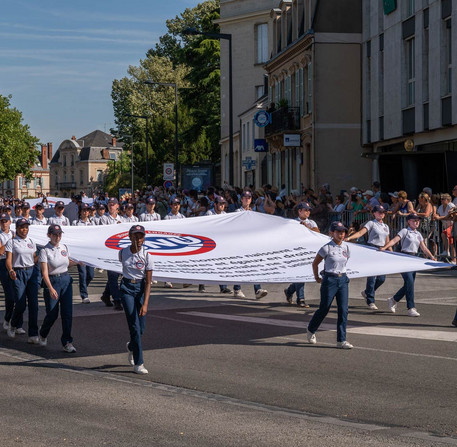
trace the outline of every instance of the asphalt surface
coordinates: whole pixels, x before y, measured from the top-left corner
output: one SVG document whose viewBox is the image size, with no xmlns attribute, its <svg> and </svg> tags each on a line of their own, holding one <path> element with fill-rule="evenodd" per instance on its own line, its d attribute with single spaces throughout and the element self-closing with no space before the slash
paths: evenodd
<svg viewBox="0 0 457 447">
<path fill-rule="evenodd" d="M 220 294 L 215 286 L 207 287 L 207 294 L 198 293 L 197 287 L 164 289 L 161 284 L 154 286 L 143 340 L 145 364 L 149 371 L 147 376 L 133 375 L 125 349 L 128 331 L 123 313 L 107 308 L 99 300 L 105 278 L 99 273 L 89 291 L 93 302 L 87 306 L 80 303 L 75 282 L 73 333 L 77 353 L 72 356 L 61 351 L 59 320 L 51 331 L 47 348 L 28 345 L 24 335 L 11 341 L 3 331 L 0 335 L 0 376 L 5 386 L 0 399 L 1 445 L 141 445 L 266 445 L 381 445 L 404 446 L 457 445 L 457 329 L 450 325 L 457 306 L 455 270 L 430 274 L 419 274 L 416 283 L 416 305 L 422 317 L 407 317 L 405 303 L 400 303 L 396 315 L 388 311 L 386 300 L 402 283 L 400 275 L 392 275 L 378 292 L 378 312 L 369 311 L 360 295 L 364 280 L 351 280 L 348 340 L 356 346 L 350 351 L 336 349 L 336 309 L 332 309 L 317 335 L 318 345 L 307 345 L 305 327 L 319 303 L 317 284 L 307 284 L 305 292 L 310 309 L 300 309 L 285 302 L 282 285 L 266 285 L 270 293 L 260 301 L 254 300 L 252 286 L 243 286 L 243 292 L 252 299 L 242 300 Z M 40 306 L 40 319 L 44 317 L 44 308 Z"/>
</svg>

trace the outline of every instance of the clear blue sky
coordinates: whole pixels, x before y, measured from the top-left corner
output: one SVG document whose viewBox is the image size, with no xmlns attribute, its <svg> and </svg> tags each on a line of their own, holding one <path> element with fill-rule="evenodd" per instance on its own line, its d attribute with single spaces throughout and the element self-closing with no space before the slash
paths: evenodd
<svg viewBox="0 0 457 447">
<path fill-rule="evenodd" d="M 80 137 L 96 129 L 107 131 L 114 125 L 111 92 L 112 81 L 126 76 L 129 65 L 138 65 L 140 59 L 144 58 L 148 49 L 154 46 L 160 36 L 166 33 L 166 20 L 181 14 L 188 7 L 195 7 L 200 2 L 196 0 L 75 0 L 3 0 L 1 5 L 0 22 L 0 95 L 12 95 L 12 105 L 23 113 L 24 123 L 30 126 L 31 133 L 39 138 L 42 143 L 52 142 L 56 151 L 61 141 L 74 135 Z"/>
</svg>

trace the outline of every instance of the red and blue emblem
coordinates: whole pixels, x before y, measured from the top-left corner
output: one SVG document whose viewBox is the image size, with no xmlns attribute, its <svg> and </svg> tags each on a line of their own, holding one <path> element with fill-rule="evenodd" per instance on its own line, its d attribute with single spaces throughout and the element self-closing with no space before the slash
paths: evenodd
<svg viewBox="0 0 457 447">
<path fill-rule="evenodd" d="M 146 235 L 143 247 L 147 250 L 149 254 L 157 256 L 184 256 L 202 254 L 213 250 L 216 246 L 216 242 L 209 238 L 203 236 L 187 234 L 176 233 L 146 230 Z M 128 231 L 113 235 L 105 241 L 105 246 L 111 249 L 120 250 L 131 245 Z"/>
<path fill-rule="evenodd" d="M 67 251 L 66 250 L 62 250 L 61 253 L 62 256 L 66 257 L 67 255 Z"/>
</svg>

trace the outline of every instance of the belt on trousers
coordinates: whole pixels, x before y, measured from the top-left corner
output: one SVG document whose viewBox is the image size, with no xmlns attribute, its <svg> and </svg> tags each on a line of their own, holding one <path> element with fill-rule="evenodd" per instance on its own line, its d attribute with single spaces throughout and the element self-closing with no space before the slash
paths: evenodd
<svg viewBox="0 0 457 447">
<path fill-rule="evenodd" d="M 33 268 L 33 266 L 29 266 L 31 267 L 13 267 L 13 270 L 28 270 Z"/>
<path fill-rule="evenodd" d="M 59 277 L 68 275 L 68 272 L 63 272 L 65 273 L 53 274 L 49 274 L 49 277 Z"/>
<path fill-rule="evenodd" d="M 145 280 L 143 279 L 134 279 L 122 278 L 122 281 L 127 282 L 125 283 L 132 284 L 140 283 Z"/>
<path fill-rule="evenodd" d="M 330 277 L 341 277 L 346 276 L 346 273 L 342 273 L 338 274 L 336 273 L 324 272 L 323 274 Z"/>
<path fill-rule="evenodd" d="M 409 252 L 405 251 L 401 251 L 401 253 L 406 254 L 412 256 L 416 256 L 416 253 Z"/>
</svg>

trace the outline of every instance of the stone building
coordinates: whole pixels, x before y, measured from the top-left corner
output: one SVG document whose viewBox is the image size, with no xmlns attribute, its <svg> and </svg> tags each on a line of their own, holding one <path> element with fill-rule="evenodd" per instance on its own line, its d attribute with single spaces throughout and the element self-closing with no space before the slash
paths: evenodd
<svg viewBox="0 0 457 447">
<path fill-rule="evenodd" d="M 100 130 L 96 130 L 80 138 L 73 137 L 62 142 L 52 159 L 50 163 L 50 183 L 51 195 L 65 197 L 69 197 L 74 194 L 84 191 L 88 196 L 103 190 L 104 180 L 107 170 L 109 161 L 118 161 L 121 155 L 123 143 L 117 143 L 116 138 Z"/>
<path fill-rule="evenodd" d="M 457 182 L 457 49 L 457 27 L 453 26 L 457 19 L 457 2 L 450 0 L 387 0 L 383 2 L 363 2 L 363 143 L 366 155 L 373 159 L 374 177 L 379 178 L 385 191 L 405 189 L 413 199 L 426 185 L 436 192 L 450 191 Z"/>
</svg>

